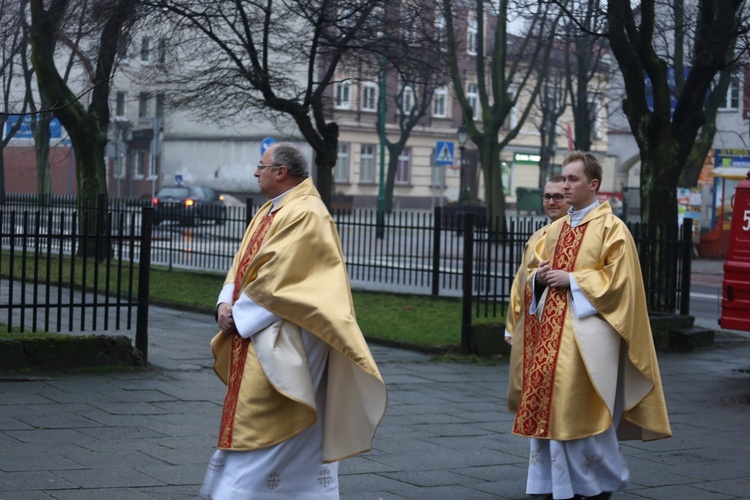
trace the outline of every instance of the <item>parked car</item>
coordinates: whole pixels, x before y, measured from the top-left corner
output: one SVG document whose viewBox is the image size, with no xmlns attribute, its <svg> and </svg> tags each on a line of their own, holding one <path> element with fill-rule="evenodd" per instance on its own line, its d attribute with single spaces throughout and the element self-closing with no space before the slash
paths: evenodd
<svg viewBox="0 0 750 500">
<path fill-rule="evenodd" d="M 162 187 L 153 199 L 154 213 L 154 224 L 158 224 L 164 221 L 176 221 L 183 225 L 193 225 L 200 221 L 212 221 L 218 225 L 225 223 L 227 210 L 222 197 L 209 187 L 197 185 L 177 185 L 179 186 Z"/>
</svg>

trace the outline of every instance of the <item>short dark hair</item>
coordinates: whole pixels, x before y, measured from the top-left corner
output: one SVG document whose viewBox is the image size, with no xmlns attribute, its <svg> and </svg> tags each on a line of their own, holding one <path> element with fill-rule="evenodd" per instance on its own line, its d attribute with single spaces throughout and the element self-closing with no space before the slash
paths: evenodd
<svg viewBox="0 0 750 500">
<path fill-rule="evenodd" d="M 598 179 L 597 192 L 601 186 L 602 176 L 602 166 L 598 158 L 593 154 L 589 152 L 579 151 L 573 151 L 567 155 L 563 161 L 563 166 L 564 166 L 575 161 L 581 161 L 583 164 L 583 171 L 589 181 L 596 179 L 597 181 Z"/>
<path fill-rule="evenodd" d="M 556 183 L 560 183 L 564 182 L 565 178 L 561 175 L 557 175 L 548 179 L 547 182 Z"/>
<path fill-rule="evenodd" d="M 290 143 L 283 142 L 273 144 L 272 157 L 272 162 L 277 165 L 283 165 L 287 167 L 288 176 L 294 177 L 305 178 L 309 176 L 307 160 L 298 147 Z"/>
</svg>

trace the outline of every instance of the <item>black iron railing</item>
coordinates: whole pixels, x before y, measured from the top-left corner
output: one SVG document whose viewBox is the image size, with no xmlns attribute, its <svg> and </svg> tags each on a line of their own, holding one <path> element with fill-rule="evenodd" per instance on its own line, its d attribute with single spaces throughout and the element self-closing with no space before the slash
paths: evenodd
<svg viewBox="0 0 750 500">
<path fill-rule="evenodd" d="M 132 210 L 118 212 L 100 209 L 84 209 L 73 205 L 62 207 L 38 208 L 0 208 L 0 313 L 7 330 L 86 332 L 104 330 L 132 329 L 134 314 L 136 322 L 136 346 L 147 360 L 147 322 L 151 224 L 152 208 L 140 208 L 140 214 Z"/>
<path fill-rule="evenodd" d="M 386 213 L 379 226 L 376 210 L 334 210 L 332 215 L 337 226 L 350 279 L 354 288 L 428 295 L 462 297 L 467 306 L 464 322 L 504 316 L 513 279 L 521 260 L 526 240 L 547 221 L 539 216 L 507 217 L 503 224 L 489 224 L 480 215 L 437 209 L 431 212 L 406 211 Z M 213 271 L 222 274 L 229 268 L 250 219 L 256 209 L 250 199 L 244 206 L 229 206 L 222 220 L 198 221 L 190 225 L 164 221 L 152 228 L 148 256 L 152 264 L 168 267 Z M 690 235 L 669 233 L 659 226 L 630 224 L 638 248 L 650 311 L 689 314 Z M 79 215 L 80 201 L 73 197 L 47 197 L 8 195 L 5 212 L 33 207 L 42 202 L 41 214 L 52 206 L 65 210 L 65 215 L 49 229 L 46 225 L 49 218 L 45 215 L 40 216 L 44 223 L 31 222 L 27 217 L 21 225 L 27 241 L 42 241 L 56 230 L 59 243 L 41 245 L 45 249 L 51 246 L 73 256 L 83 226 L 89 233 L 82 238 L 100 238 L 91 234 L 90 223 L 81 224 Z M 106 212 L 113 234 L 107 236 L 106 244 L 137 262 L 144 258 L 140 239 L 146 230 L 139 217 L 146 200 L 96 200 L 97 217 Z M 11 241 L 18 241 L 18 226 L 12 239 L 8 239 L 11 230 L 3 227 L 3 250 L 7 256 L 17 254 L 21 247 L 12 248 Z M 79 236 L 70 236 L 74 226 Z"/>
</svg>

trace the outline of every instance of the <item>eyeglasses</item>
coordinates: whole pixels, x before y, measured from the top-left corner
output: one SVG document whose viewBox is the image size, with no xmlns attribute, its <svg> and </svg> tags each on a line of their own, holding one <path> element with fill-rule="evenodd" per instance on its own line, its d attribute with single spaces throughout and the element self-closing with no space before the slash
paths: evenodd
<svg viewBox="0 0 750 500">
<path fill-rule="evenodd" d="M 543 201 L 548 203 L 553 200 L 557 203 L 559 203 L 563 201 L 564 197 L 564 195 L 558 193 L 553 195 L 549 194 L 545 194 L 541 197 Z"/>
<path fill-rule="evenodd" d="M 268 167 L 271 167 L 272 169 L 281 167 L 282 165 L 276 163 L 272 163 L 268 164 L 258 163 L 256 168 L 258 169 L 256 170 L 262 170 Z"/>
</svg>

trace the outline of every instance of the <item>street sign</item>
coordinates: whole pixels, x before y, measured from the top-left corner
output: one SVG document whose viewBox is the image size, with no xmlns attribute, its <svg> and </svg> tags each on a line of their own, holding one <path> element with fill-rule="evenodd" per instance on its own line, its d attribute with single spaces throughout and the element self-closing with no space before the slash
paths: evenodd
<svg viewBox="0 0 750 500">
<path fill-rule="evenodd" d="M 454 162 L 454 143 L 449 141 L 438 141 L 436 147 L 436 156 L 435 161 L 436 165 L 452 165 Z"/>
<path fill-rule="evenodd" d="M 13 126 L 21 119 L 22 124 L 14 136 L 14 139 L 33 139 L 33 133 L 31 127 L 31 115 L 8 115 L 2 131 L 2 138 L 4 139 L 10 131 Z M 62 135 L 62 128 L 58 118 L 52 118 L 49 123 L 51 139 L 60 139 Z"/>
<path fill-rule="evenodd" d="M 273 138 L 267 137 L 261 143 L 260 151 L 261 157 L 266 151 L 275 141 Z"/>
<path fill-rule="evenodd" d="M 175 182 L 176 184 L 181 186 L 183 183 L 183 176 L 179 174 L 176 174 L 175 177 Z"/>
</svg>

